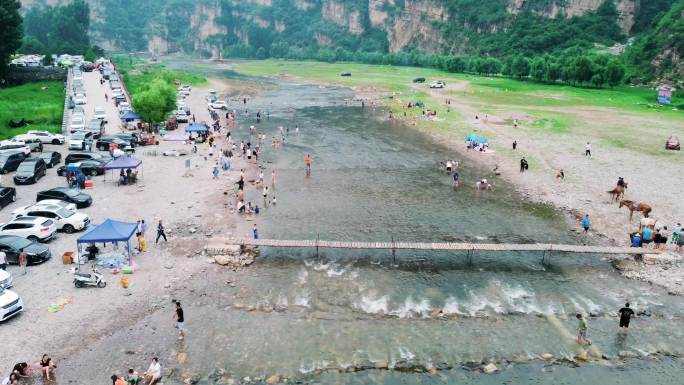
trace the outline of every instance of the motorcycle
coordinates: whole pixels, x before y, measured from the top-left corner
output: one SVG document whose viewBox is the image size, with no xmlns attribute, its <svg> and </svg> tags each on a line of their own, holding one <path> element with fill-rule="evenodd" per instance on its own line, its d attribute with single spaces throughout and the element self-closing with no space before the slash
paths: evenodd
<svg viewBox="0 0 684 385">
<path fill-rule="evenodd" d="M 85 286 L 96 286 L 103 289 L 106 285 L 106 281 L 104 279 L 102 274 L 95 268 L 93 268 L 91 273 L 83 273 L 79 271 L 75 271 L 74 276 L 74 283 L 77 288 L 81 288 Z"/>
</svg>

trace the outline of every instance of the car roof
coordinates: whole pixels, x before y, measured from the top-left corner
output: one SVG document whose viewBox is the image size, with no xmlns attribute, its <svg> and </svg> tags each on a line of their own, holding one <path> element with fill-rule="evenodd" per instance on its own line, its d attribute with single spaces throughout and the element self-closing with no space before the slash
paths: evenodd
<svg viewBox="0 0 684 385">
<path fill-rule="evenodd" d="M 0 243 L 8 243 L 15 239 L 19 238 L 26 239 L 24 238 L 19 236 L 11 235 L 0 235 Z"/>
<path fill-rule="evenodd" d="M 23 223 L 29 222 L 32 223 L 36 223 L 40 221 L 45 219 L 45 217 L 33 216 L 21 216 L 10 221 L 7 223 L 14 223 L 18 222 Z"/>
</svg>

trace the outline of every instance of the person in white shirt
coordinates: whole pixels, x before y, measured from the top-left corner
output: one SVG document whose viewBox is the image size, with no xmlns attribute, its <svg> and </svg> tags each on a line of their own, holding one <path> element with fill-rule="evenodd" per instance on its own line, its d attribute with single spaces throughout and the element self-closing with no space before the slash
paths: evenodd
<svg viewBox="0 0 684 385">
<path fill-rule="evenodd" d="M 161 377 L 161 366 L 158 361 L 158 357 L 154 357 L 148 369 L 144 374 L 145 383 L 148 385 L 152 385 L 159 381 Z"/>
<path fill-rule="evenodd" d="M 587 156 L 591 157 L 591 146 L 589 142 L 587 142 L 585 146 L 585 156 Z"/>
</svg>

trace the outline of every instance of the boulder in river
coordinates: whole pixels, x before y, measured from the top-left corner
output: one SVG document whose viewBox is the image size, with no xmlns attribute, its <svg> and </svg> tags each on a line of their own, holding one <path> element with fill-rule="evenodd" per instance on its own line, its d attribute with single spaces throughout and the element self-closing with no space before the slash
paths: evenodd
<svg viewBox="0 0 684 385">
<path fill-rule="evenodd" d="M 495 364 L 491 363 L 488 364 L 482 367 L 482 369 L 485 374 L 491 374 L 497 371 L 498 369 Z"/>
</svg>

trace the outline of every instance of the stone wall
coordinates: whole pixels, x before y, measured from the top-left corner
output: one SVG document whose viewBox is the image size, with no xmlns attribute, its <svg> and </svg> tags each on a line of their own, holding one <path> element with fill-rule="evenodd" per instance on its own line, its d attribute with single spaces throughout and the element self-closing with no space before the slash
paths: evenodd
<svg viewBox="0 0 684 385">
<path fill-rule="evenodd" d="M 10 67 L 9 71 L 6 77 L 7 85 L 18 85 L 26 83 L 41 81 L 52 81 L 56 80 L 67 81 L 67 69 L 60 67 Z"/>
</svg>

